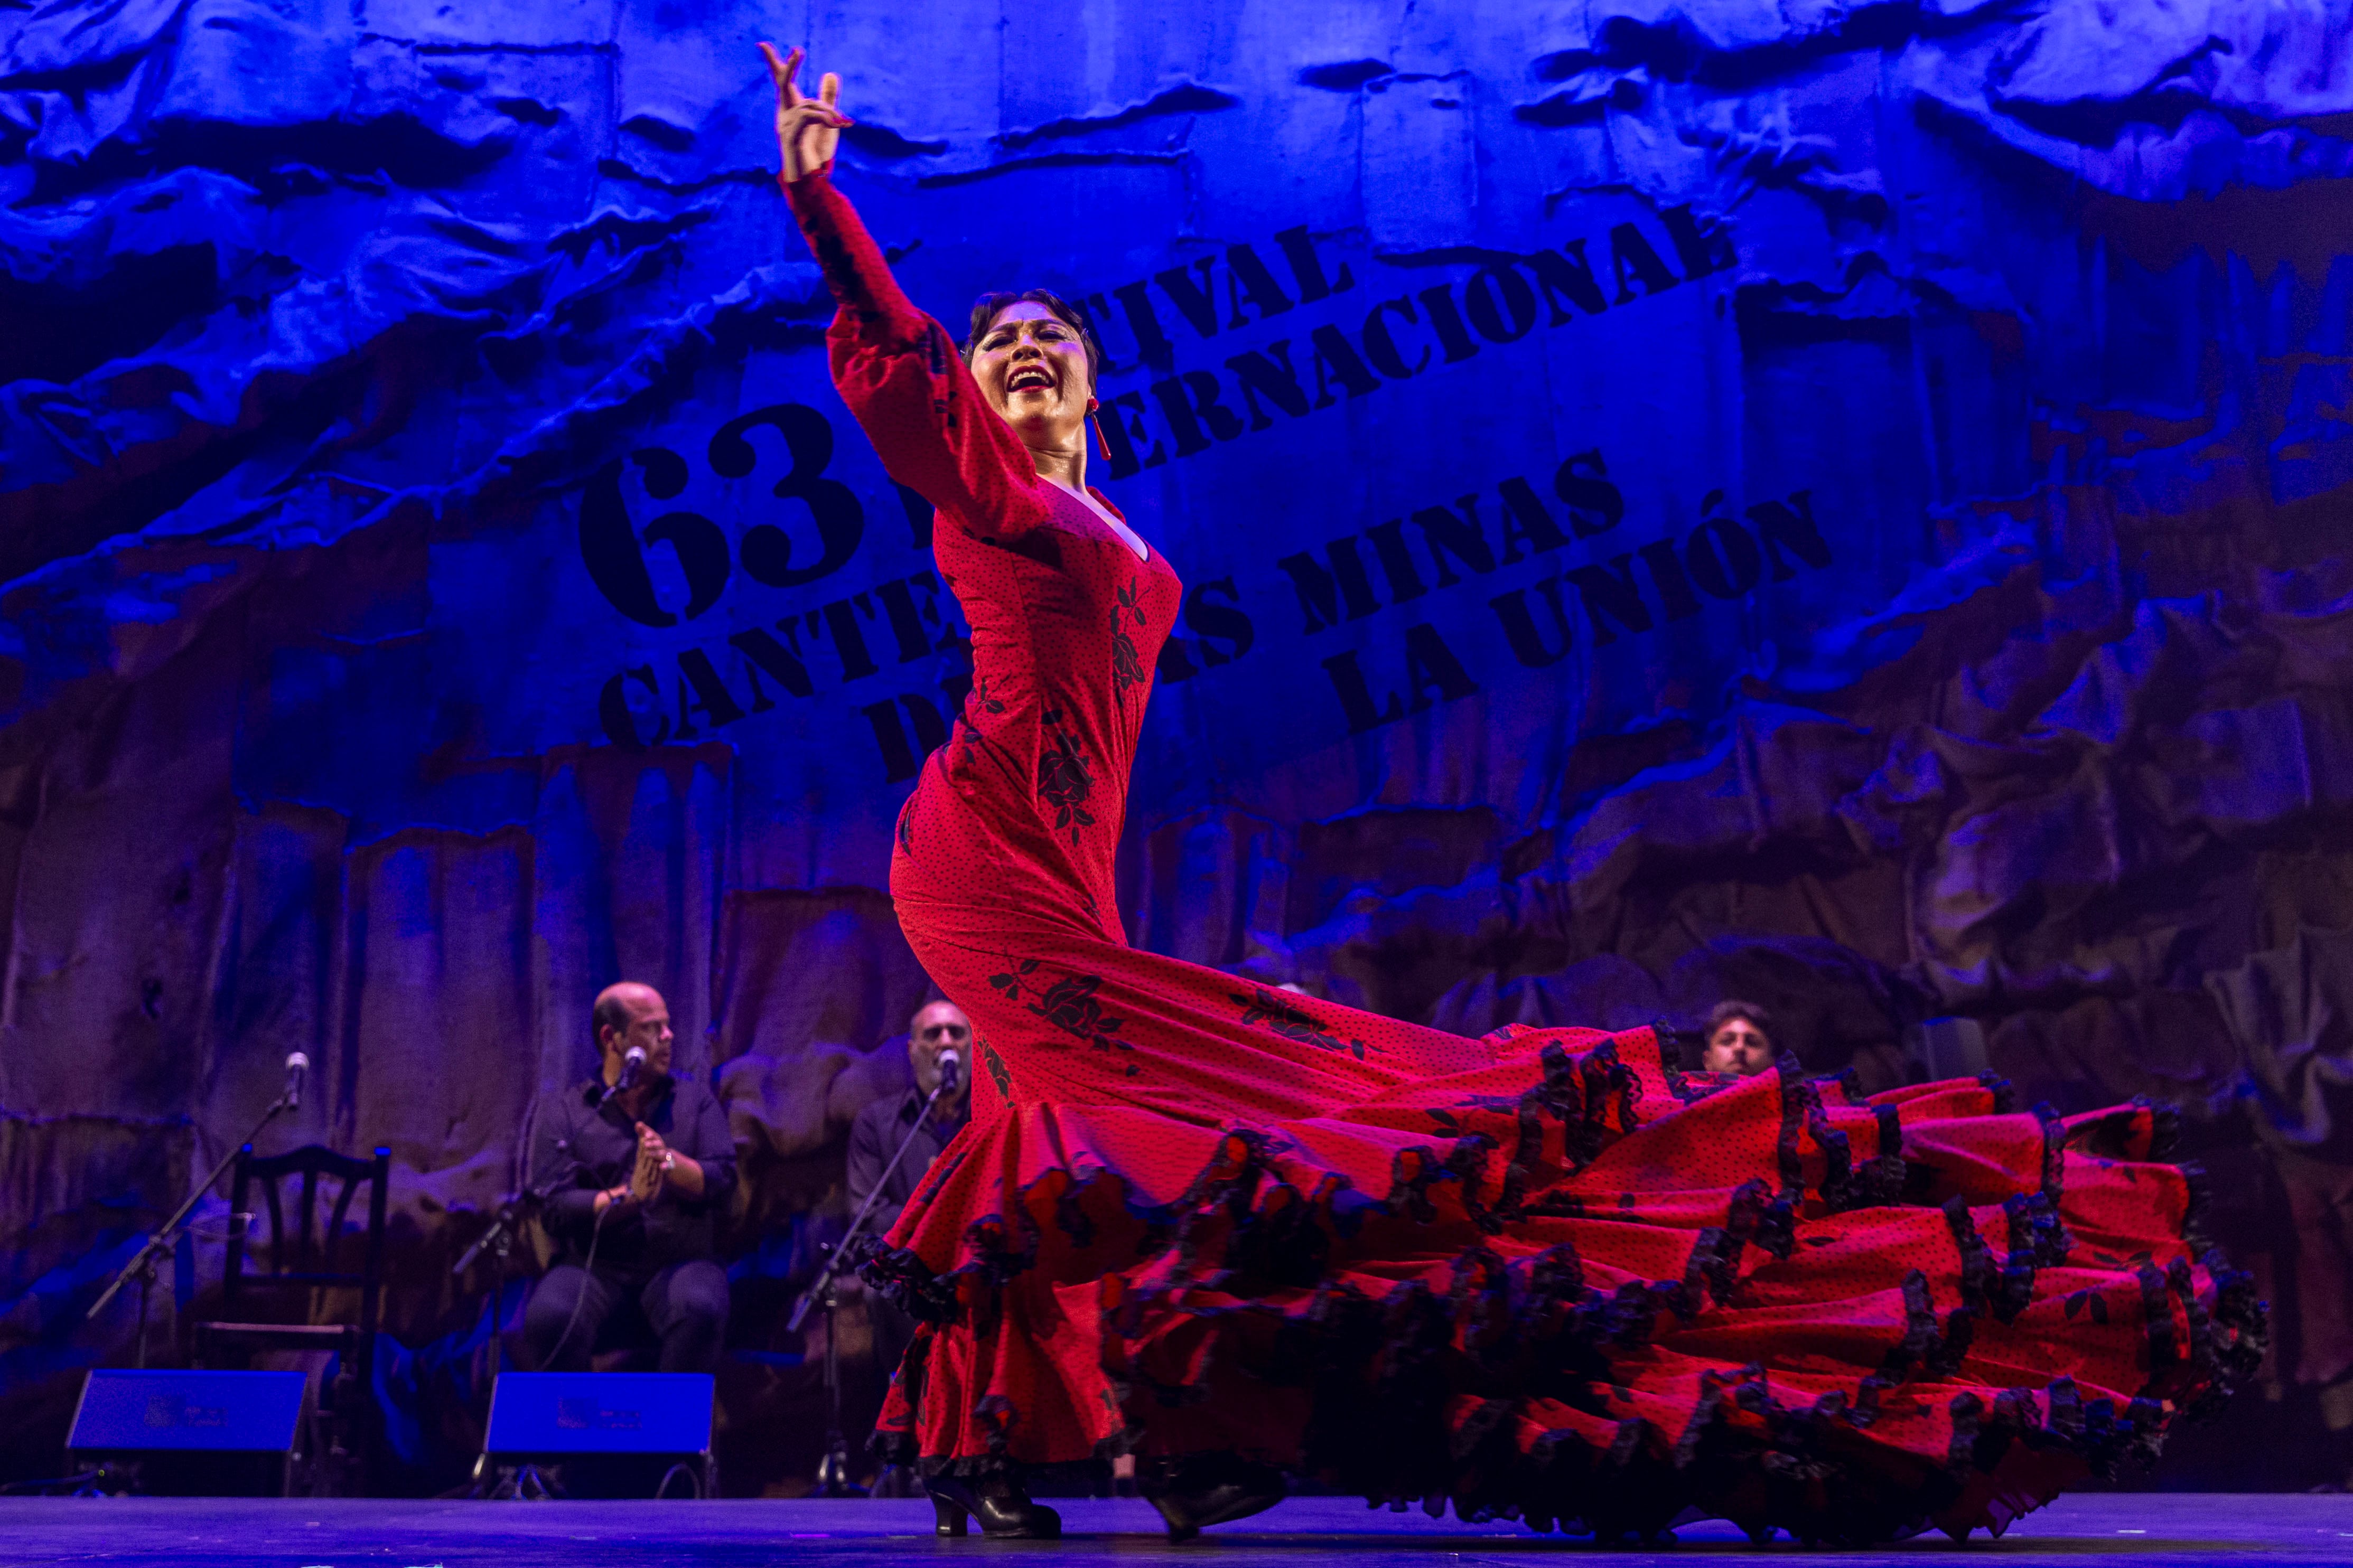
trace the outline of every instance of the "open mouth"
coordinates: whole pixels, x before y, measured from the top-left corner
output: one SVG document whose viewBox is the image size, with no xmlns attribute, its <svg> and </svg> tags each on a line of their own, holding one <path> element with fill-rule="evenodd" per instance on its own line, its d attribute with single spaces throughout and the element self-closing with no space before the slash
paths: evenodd
<svg viewBox="0 0 2353 1568">
<path fill-rule="evenodd" d="M 1015 371 L 1008 380 L 1008 394 L 1012 395 L 1027 390 L 1052 391 L 1053 381 L 1050 373 L 1037 367 L 1026 366 Z"/>
</svg>

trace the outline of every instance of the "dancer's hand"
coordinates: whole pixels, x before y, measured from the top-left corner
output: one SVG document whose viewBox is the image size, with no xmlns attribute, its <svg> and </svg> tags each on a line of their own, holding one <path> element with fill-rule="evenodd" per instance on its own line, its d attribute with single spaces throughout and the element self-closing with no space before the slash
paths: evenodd
<svg viewBox="0 0 2353 1568">
<path fill-rule="evenodd" d="M 781 57 L 771 44 L 764 41 L 759 45 L 778 92 L 776 121 L 783 175 L 786 183 L 797 183 L 808 174 L 825 169 L 834 158 L 841 129 L 855 122 L 839 111 L 839 78 L 830 71 L 822 78 L 818 98 L 805 96 L 795 84 L 804 52 L 797 47 Z"/>
</svg>

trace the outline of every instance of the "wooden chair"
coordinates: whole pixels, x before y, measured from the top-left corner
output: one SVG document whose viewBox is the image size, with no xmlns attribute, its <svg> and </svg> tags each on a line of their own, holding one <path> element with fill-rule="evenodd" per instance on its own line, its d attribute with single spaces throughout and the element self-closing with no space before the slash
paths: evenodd
<svg viewBox="0 0 2353 1568">
<path fill-rule="evenodd" d="M 198 1322 L 193 1329 L 193 1360 L 200 1366 L 238 1363 L 260 1350 L 335 1351 L 339 1372 L 322 1405 L 322 1442 L 311 1445 L 324 1491 L 341 1493 L 348 1467 L 357 1458 L 364 1474 L 377 1426 L 371 1405 L 375 1342 L 379 1324 L 390 1150 L 375 1149 L 372 1161 L 352 1158 L 314 1144 L 275 1157 L 257 1158 L 250 1143 L 242 1149 L 235 1164 L 223 1295 L 224 1321 Z M 328 1290 L 356 1291 L 356 1321 L 318 1322 Z M 266 1254 L 248 1244 L 258 1213 L 248 1203 L 257 1184 L 269 1226 Z M 349 1223 L 354 1198 L 364 1184 L 369 1192 L 364 1232 Z M 322 1186 L 335 1181 L 342 1187 L 321 1226 Z M 301 1178 L 290 1217 L 281 1190 L 289 1176 Z"/>
</svg>

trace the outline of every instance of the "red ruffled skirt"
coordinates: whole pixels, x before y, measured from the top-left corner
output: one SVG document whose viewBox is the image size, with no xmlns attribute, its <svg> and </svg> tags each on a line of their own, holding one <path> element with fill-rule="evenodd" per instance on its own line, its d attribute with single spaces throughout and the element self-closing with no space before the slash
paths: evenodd
<svg viewBox="0 0 2353 1568">
<path fill-rule="evenodd" d="M 1686 1509 L 1812 1540 L 1870 1542 L 1923 1528 L 1994 1529 L 2128 1457 L 2151 1457 L 2174 1415 L 2217 1403 L 2261 1359 L 2264 1313 L 2248 1279 L 2193 1247 L 2191 1176 L 2163 1160 L 2167 1114 L 2138 1105 L 2073 1118 L 2016 1110 L 1999 1079 L 1945 1081 L 1864 1098 L 1795 1065 L 1745 1081 L 1682 1075 L 1654 1032 L 1512 1028 L 1470 1042 L 1105 943 L 1044 958 L 931 940 L 909 919 L 921 958 L 976 1023 L 976 1115 L 866 1265 L 867 1277 L 923 1321 L 877 1426 L 884 1455 L 933 1472 L 1222 1448 L 1384 1500 L 1618 1535 L 1652 1533 Z"/>
</svg>

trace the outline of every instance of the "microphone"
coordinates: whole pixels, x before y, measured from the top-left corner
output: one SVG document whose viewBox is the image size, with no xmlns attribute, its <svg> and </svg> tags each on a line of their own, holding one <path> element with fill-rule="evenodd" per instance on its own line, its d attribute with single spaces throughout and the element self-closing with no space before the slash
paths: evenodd
<svg viewBox="0 0 2353 1568">
<path fill-rule="evenodd" d="M 646 1064 L 647 1055 L 643 1047 L 632 1047 L 625 1055 L 621 1073 L 614 1087 L 614 1092 L 623 1092 L 634 1088 Z"/>
<path fill-rule="evenodd" d="M 945 1091 L 953 1092 L 959 1084 L 961 1072 L 961 1060 L 959 1052 L 953 1047 L 941 1050 L 936 1058 L 936 1065 L 939 1072 L 941 1088 Z"/>
<path fill-rule="evenodd" d="M 283 1102 L 288 1110 L 299 1108 L 304 1078 L 310 1064 L 306 1055 L 299 1050 L 289 1054 L 284 1062 L 287 1077 Z"/>
</svg>

